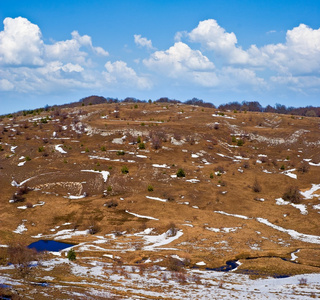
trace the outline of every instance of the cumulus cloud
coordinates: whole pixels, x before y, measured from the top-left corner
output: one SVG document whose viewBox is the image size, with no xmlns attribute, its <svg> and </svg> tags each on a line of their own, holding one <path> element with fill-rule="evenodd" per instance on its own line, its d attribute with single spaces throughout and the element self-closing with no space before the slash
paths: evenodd
<svg viewBox="0 0 320 300">
<path fill-rule="evenodd" d="M 84 63 L 88 53 L 80 50 L 83 47 L 90 49 L 95 53 L 103 56 L 107 56 L 109 55 L 107 51 L 100 47 L 93 47 L 91 39 L 88 35 L 81 36 L 76 30 L 71 33 L 72 39 L 64 41 L 60 41 L 55 43 L 51 45 L 45 45 L 46 54 L 49 59 L 52 59 L 64 61 L 71 61 L 80 63 Z"/>
<path fill-rule="evenodd" d="M 259 48 L 254 44 L 250 46 L 248 50 L 244 50 L 238 45 L 236 36 L 233 32 L 229 33 L 223 28 L 219 26 L 216 20 L 210 19 L 209 20 L 201 21 L 196 28 L 191 31 L 188 35 L 190 42 L 199 42 L 205 48 L 226 59 L 227 63 L 231 65 L 236 64 L 241 65 L 245 65 L 249 67 L 261 67 L 282 73 L 295 74 L 308 74 L 316 72 L 319 73 L 320 68 L 320 29 L 313 29 L 304 24 L 300 24 L 299 26 L 287 31 L 286 36 L 286 42 L 277 44 L 269 44 Z"/>
<path fill-rule="evenodd" d="M 143 60 L 143 63 L 150 69 L 159 71 L 159 72 L 168 74 L 168 76 L 175 78 L 189 72 L 196 71 L 202 71 L 211 70 L 215 67 L 213 63 L 205 56 L 198 50 L 193 50 L 186 44 L 182 42 L 177 42 L 171 47 L 165 51 L 157 51 L 152 54 L 148 59 Z"/>
<path fill-rule="evenodd" d="M 25 18 L 20 17 L 16 18 L 6 18 L 4 21 L 4 30 L 0 32 L 0 67 L 0 91 L 9 91 L 13 90 L 17 92 L 25 93 L 33 91 L 37 93 L 55 91 L 65 88 L 84 88 L 102 86 L 103 77 L 101 72 L 91 69 L 91 61 L 96 57 L 104 57 L 110 55 L 103 48 L 93 46 L 91 37 L 87 35 L 81 35 L 76 31 L 71 32 L 71 39 L 63 41 L 58 41 L 51 44 L 45 44 L 39 27 Z"/>
<path fill-rule="evenodd" d="M 142 37 L 140 36 L 142 35 L 134 35 L 134 40 L 135 44 L 141 47 L 146 47 L 148 49 L 154 49 L 152 45 L 152 41 L 147 39 L 148 38 Z"/>
<path fill-rule="evenodd" d="M 150 89 L 152 85 L 151 81 L 146 77 L 138 76 L 136 72 L 131 68 L 127 66 L 127 63 L 120 61 L 113 62 L 108 61 L 105 65 L 106 72 L 103 72 L 105 79 L 109 84 L 126 86 L 132 87 L 136 87 L 139 89 Z"/>
<path fill-rule="evenodd" d="M 24 65 L 37 66 L 43 64 L 43 42 L 41 36 L 41 32 L 38 26 L 29 22 L 27 19 L 20 17 L 14 19 L 10 18 L 6 18 L 3 23 L 4 23 L 4 30 L 0 32 L 0 64 L 5 65 Z"/>
<path fill-rule="evenodd" d="M 206 49 L 212 50 L 218 55 L 226 57 L 230 63 L 246 63 L 248 60 L 248 54 L 239 47 L 236 46 L 237 42 L 236 36 L 233 32 L 229 33 L 225 31 L 225 29 L 219 26 L 216 20 L 210 19 L 209 20 L 201 21 L 198 26 L 189 33 L 190 41 L 194 42 L 198 42 L 202 44 Z"/>
</svg>

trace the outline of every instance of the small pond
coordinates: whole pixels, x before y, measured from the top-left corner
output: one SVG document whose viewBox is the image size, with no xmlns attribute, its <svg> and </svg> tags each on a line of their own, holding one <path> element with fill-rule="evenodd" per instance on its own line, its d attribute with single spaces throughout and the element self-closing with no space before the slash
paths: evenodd
<svg viewBox="0 0 320 300">
<path fill-rule="evenodd" d="M 37 250 L 38 251 L 47 251 L 58 252 L 61 250 L 74 246 L 74 244 L 67 243 L 54 241 L 52 240 L 39 240 L 39 241 L 32 243 L 29 246 L 28 244 L 28 248 L 33 249 L 33 248 Z"/>
</svg>

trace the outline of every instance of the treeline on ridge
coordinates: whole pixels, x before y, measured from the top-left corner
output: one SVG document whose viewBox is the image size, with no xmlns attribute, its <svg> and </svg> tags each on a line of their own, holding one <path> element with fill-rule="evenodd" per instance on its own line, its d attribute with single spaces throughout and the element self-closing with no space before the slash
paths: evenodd
<svg viewBox="0 0 320 300">
<path fill-rule="evenodd" d="M 150 100 L 142 100 L 132 97 L 128 97 L 122 100 L 115 98 L 92 95 L 81 99 L 79 101 L 61 105 L 45 106 L 46 107 L 30 110 L 24 110 L 11 114 L 0 116 L 3 117 L 8 117 L 32 114 L 37 114 L 43 111 L 54 110 L 57 108 L 69 108 L 81 106 L 93 105 L 107 103 L 162 103 L 195 105 L 203 107 L 216 108 L 222 111 L 240 111 L 267 112 L 283 114 L 287 114 L 311 117 L 320 117 L 320 107 L 309 106 L 303 107 L 293 107 L 291 106 L 287 107 L 281 104 L 275 104 L 275 106 L 268 105 L 264 107 L 257 101 L 230 102 L 226 104 L 222 104 L 217 107 L 212 103 L 203 101 L 202 99 L 194 98 L 183 102 L 175 99 L 170 99 L 167 97 L 162 97 L 154 101 Z"/>
</svg>

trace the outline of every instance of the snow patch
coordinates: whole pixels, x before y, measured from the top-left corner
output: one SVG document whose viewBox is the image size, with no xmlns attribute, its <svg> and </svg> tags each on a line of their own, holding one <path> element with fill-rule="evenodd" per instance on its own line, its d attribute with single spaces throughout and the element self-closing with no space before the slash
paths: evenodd
<svg viewBox="0 0 320 300">
<path fill-rule="evenodd" d="M 55 150 L 63 154 L 68 153 L 60 147 L 63 145 L 61 144 L 57 145 L 55 145 Z"/>
</svg>

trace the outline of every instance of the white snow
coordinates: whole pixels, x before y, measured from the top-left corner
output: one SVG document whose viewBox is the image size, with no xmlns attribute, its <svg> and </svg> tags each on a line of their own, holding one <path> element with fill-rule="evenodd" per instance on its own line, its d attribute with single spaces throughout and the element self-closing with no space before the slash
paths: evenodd
<svg viewBox="0 0 320 300">
<path fill-rule="evenodd" d="M 273 173 L 267 170 L 265 168 L 262 172 L 269 174 L 271 174 Z"/>
<path fill-rule="evenodd" d="M 276 225 L 273 224 L 266 219 L 262 218 L 257 218 L 256 220 L 261 223 L 271 227 L 275 229 L 276 230 L 287 233 L 288 234 L 294 239 L 302 241 L 307 243 L 320 244 L 320 236 L 311 235 L 307 234 L 300 233 L 294 230 L 290 229 L 286 229 L 280 226 Z"/>
<path fill-rule="evenodd" d="M 77 196 L 73 195 L 69 195 L 64 198 L 73 199 L 81 199 L 86 197 L 86 195 L 81 195 Z"/>
<path fill-rule="evenodd" d="M 63 145 L 61 144 L 57 145 L 55 145 L 55 150 L 63 154 L 68 153 L 60 147 Z"/>
<path fill-rule="evenodd" d="M 162 168 L 171 168 L 165 164 L 159 165 L 161 164 L 152 164 L 153 167 Z"/>
<path fill-rule="evenodd" d="M 141 158 L 147 158 L 147 156 L 143 155 L 136 155 L 136 157 Z"/>
<path fill-rule="evenodd" d="M 299 257 L 294 254 L 300 252 L 300 249 L 299 249 L 296 251 L 291 253 L 291 261 L 297 261 L 295 260 Z"/>
<path fill-rule="evenodd" d="M 149 216 L 147 216 L 141 215 L 130 212 L 127 210 L 125 212 L 132 215 L 137 217 L 140 218 L 144 218 L 152 220 L 160 220 Z"/>
<path fill-rule="evenodd" d="M 18 167 L 19 167 L 23 166 L 26 162 L 27 161 L 23 161 L 23 162 L 18 163 Z"/>
<path fill-rule="evenodd" d="M 153 200 L 155 200 L 163 202 L 167 202 L 167 199 L 163 199 L 156 197 L 146 196 L 146 198 Z"/>
<path fill-rule="evenodd" d="M 320 196 L 313 193 L 320 189 L 320 184 L 312 184 L 311 190 L 310 188 L 309 190 L 302 192 L 300 190 L 301 195 L 306 199 L 312 199 L 314 197 L 318 197 Z"/>
<path fill-rule="evenodd" d="M 230 119 L 234 119 L 236 118 L 225 115 L 212 114 L 213 117 L 220 117 Z"/>
<path fill-rule="evenodd" d="M 287 170 L 283 172 L 283 174 L 288 176 L 294 179 L 297 179 L 297 176 L 298 175 L 291 173 L 297 169 L 289 169 L 291 170 Z"/>
<path fill-rule="evenodd" d="M 295 204 L 288 201 L 286 201 L 281 198 L 276 198 L 278 199 L 274 199 L 276 200 L 276 204 L 279 205 L 290 205 L 300 210 L 301 214 L 307 215 L 308 213 L 307 208 L 305 204 Z"/>
<path fill-rule="evenodd" d="M 45 235 L 41 234 L 41 233 L 35 236 L 31 236 L 34 238 L 41 238 L 52 239 L 52 238 L 60 240 L 61 239 L 70 239 L 74 236 L 86 235 L 88 234 L 88 230 L 79 231 L 71 229 L 65 229 L 59 231 L 54 234 L 50 235 Z"/>
<path fill-rule="evenodd" d="M 120 138 L 114 138 L 112 141 L 112 143 L 119 144 L 123 144 L 123 143 L 126 138 L 126 136 L 124 136 Z"/>
<path fill-rule="evenodd" d="M 156 250 L 155 248 L 166 245 L 181 237 L 183 235 L 183 231 L 181 230 L 180 230 L 173 236 L 171 236 L 170 231 L 169 229 L 168 231 L 160 235 L 155 235 L 157 236 L 151 235 L 144 235 L 143 238 L 146 242 L 147 244 L 151 244 L 146 246 L 143 249 L 149 251 Z"/>
<path fill-rule="evenodd" d="M 188 179 L 190 180 L 186 180 L 186 182 L 197 183 L 201 181 L 197 179 Z"/>
<path fill-rule="evenodd" d="M 11 146 L 11 152 L 14 153 L 15 153 L 15 148 L 16 150 L 17 146 Z"/>
<path fill-rule="evenodd" d="M 24 224 L 25 220 L 24 221 L 23 219 L 22 224 L 18 225 L 17 229 L 13 231 L 14 233 L 21 234 L 25 231 L 27 231 L 27 229 Z"/>
<path fill-rule="evenodd" d="M 80 170 L 83 172 L 89 172 L 101 174 L 103 178 L 104 182 L 106 182 L 110 174 L 110 172 L 108 171 L 103 171 L 87 170 Z"/>
<path fill-rule="evenodd" d="M 291 203 L 292 206 L 300 210 L 301 214 L 306 215 L 308 214 L 307 208 L 305 204 L 297 204 Z"/>
<path fill-rule="evenodd" d="M 219 232 L 221 232 L 228 233 L 237 231 L 239 228 L 240 227 L 235 227 L 227 228 L 229 227 L 217 228 L 205 227 L 205 229 L 210 231 L 218 233 Z"/>
<path fill-rule="evenodd" d="M 196 265 L 199 266 L 204 266 L 207 264 L 205 262 L 201 261 L 202 262 L 197 262 Z"/>
<path fill-rule="evenodd" d="M 252 219 L 246 216 L 235 214 L 231 214 L 221 211 L 213 211 L 216 213 L 222 214 L 224 215 L 231 216 L 243 219 Z"/>
<path fill-rule="evenodd" d="M 184 140 L 180 139 L 182 140 L 177 140 L 173 137 L 172 136 L 170 140 L 171 144 L 178 146 L 180 146 L 184 144 L 185 143 Z"/>
<path fill-rule="evenodd" d="M 199 158 L 199 155 L 195 154 L 191 154 L 191 157 L 194 158 Z"/>
<path fill-rule="evenodd" d="M 313 208 L 317 210 L 320 210 L 320 204 L 316 204 L 318 205 L 314 205 Z"/>
</svg>

